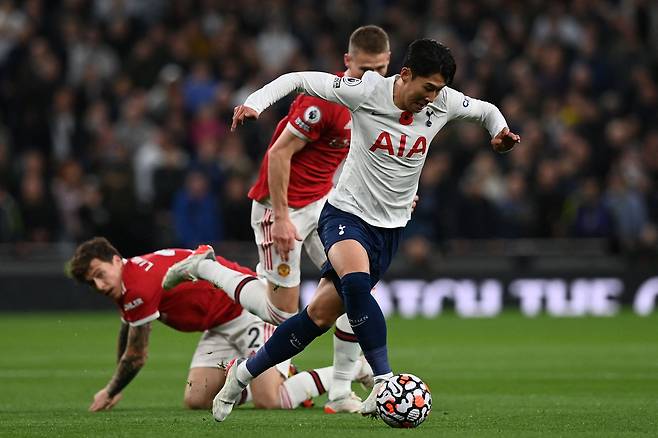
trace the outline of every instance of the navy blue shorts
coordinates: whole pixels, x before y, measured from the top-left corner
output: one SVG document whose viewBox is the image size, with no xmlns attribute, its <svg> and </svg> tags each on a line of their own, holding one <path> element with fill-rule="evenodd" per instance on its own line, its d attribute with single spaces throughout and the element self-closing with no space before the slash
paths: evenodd
<svg viewBox="0 0 658 438">
<path fill-rule="evenodd" d="M 337 242 L 345 240 L 356 240 L 363 246 L 369 257 L 371 288 L 375 285 L 387 270 L 397 250 L 402 233 L 404 227 L 392 228 L 383 228 L 370 225 L 357 216 L 343 211 L 326 202 L 321 213 L 318 224 L 318 230 L 320 238 L 324 246 L 325 254 Z M 337 287 L 339 294 L 341 289 L 337 283 L 338 278 L 331 264 L 327 259 L 321 270 L 321 276 L 331 279 Z"/>
</svg>

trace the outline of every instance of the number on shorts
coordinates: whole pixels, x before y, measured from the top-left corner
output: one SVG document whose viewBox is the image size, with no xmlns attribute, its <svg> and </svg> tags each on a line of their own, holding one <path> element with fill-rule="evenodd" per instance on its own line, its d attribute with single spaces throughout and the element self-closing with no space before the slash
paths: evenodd
<svg viewBox="0 0 658 438">
<path fill-rule="evenodd" d="M 253 336 L 248 346 L 248 348 L 258 348 L 261 346 L 260 345 L 257 341 L 260 335 L 260 331 L 258 327 L 253 327 L 249 329 L 248 334 L 249 336 Z"/>
</svg>

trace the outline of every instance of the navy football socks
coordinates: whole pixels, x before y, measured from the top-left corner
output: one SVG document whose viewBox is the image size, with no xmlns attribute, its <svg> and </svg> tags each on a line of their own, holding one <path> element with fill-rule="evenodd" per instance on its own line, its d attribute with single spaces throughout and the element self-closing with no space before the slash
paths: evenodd
<svg viewBox="0 0 658 438">
<path fill-rule="evenodd" d="M 286 360 L 291 358 L 300 352 L 316 338 L 326 332 L 329 328 L 324 329 L 317 326 L 309 317 L 306 308 L 300 312 L 279 325 L 264 346 L 260 348 L 254 356 L 248 359 L 246 366 L 251 375 L 255 377 L 271 367 Z"/>
<path fill-rule="evenodd" d="M 363 272 L 354 272 L 342 276 L 341 283 L 345 306 L 349 321 L 357 337 L 365 356 L 372 368 L 375 376 L 387 374 L 392 371 L 388 361 L 386 342 L 386 325 L 384 316 L 379 306 L 371 293 L 370 274 Z"/>
</svg>

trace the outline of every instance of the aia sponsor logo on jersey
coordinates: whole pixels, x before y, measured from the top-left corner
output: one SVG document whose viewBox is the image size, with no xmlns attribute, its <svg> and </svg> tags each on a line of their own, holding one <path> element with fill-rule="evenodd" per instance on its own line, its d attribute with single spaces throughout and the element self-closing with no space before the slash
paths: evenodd
<svg viewBox="0 0 658 438">
<path fill-rule="evenodd" d="M 140 298 L 136 298 L 136 299 L 132 301 L 125 304 L 124 305 L 124 311 L 129 311 L 134 309 L 138 307 L 143 304 L 144 304 L 144 301 Z"/>
<path fill-rule="evenodd" d="M 407 144 L 412 144 L 407 135 L 403 133 L 397 143 L 397 148 L 394 144 L 393 139 L 390 133 L 382 131 L 374 143 L 370 148 L 370 152 L 374 152 L 380 149 L 384 150 L 391 156 L 411 158 L 416 154 L 424 155 L 427 150 L 427 139 L 423 136 L 421 136 L 413 142 L 413 146 L 406 152 Z"/>
</svg>

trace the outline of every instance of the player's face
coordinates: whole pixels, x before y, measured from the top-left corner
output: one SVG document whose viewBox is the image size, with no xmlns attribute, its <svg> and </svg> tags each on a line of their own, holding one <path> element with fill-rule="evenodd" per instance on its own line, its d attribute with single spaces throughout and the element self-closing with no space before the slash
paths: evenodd
<svg viewBox="0 0 658 438">
<path fill-rule="evenodd" d="M 390 61 L 390 52 L 386 52 L 378 54 L 372 54 L 357 50 L 352 53 L 348 53 L 344 55 L 344 61 L 347 68 L 346 74 L 351 77 L 357 78 L 361 78 L 366 71 L 374 71 L 385 77 Z"/>
<path fill-rule="evenodd" d="M 115 255 L 110 263 L 96 258 L 91 261 L 86 278 L 89 284 L 93 286 L 99 293 L 114 299 L 118 299 L 122 293 L 122 273 L 123 263 L 121 258 Z"/>
<path fill-rule="evenodd" d="M 403 85 L 400 90 L 402 101 L 405 106 L 405 110 L 416 113 L 421 111 L 426 105 L 434 101 L 442 88 L 446 86 L 445 78 L 438 72 L 427 77 L 418 75 L 414 77 L 408 68 L 404 67 L 400 74 L 403 81 Z"/>
</svg>

